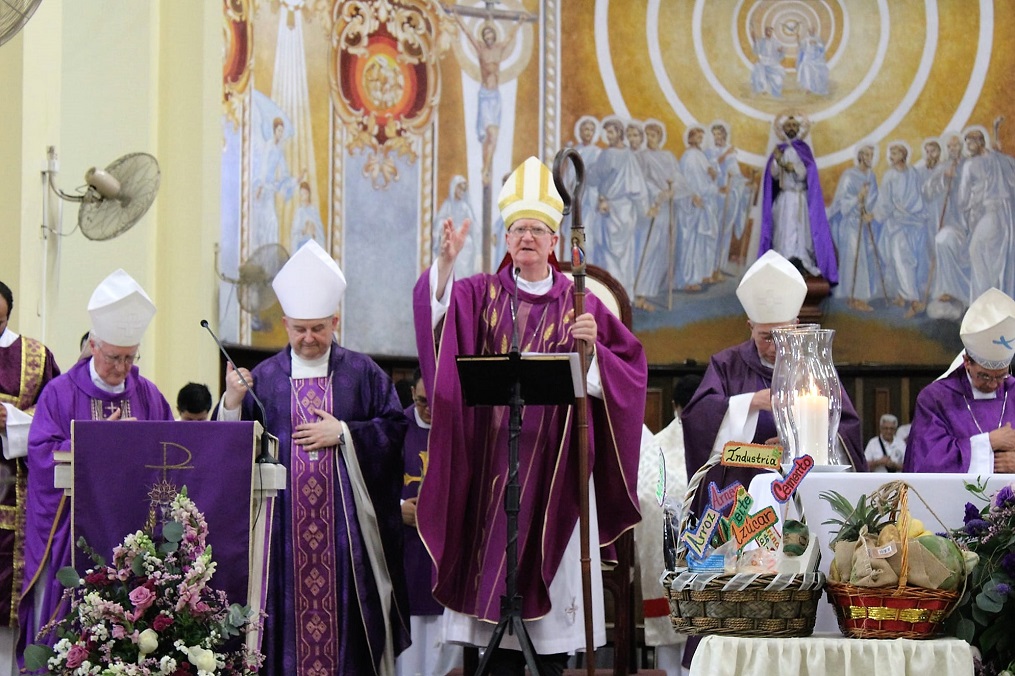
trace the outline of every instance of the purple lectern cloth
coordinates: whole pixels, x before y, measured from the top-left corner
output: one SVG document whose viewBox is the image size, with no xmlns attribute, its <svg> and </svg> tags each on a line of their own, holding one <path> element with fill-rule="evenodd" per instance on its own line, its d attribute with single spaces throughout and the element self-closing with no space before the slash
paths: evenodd
<svg viewBox="0 0 1015 676">
<path fill-rule="evenodd" d="M 27 462 L 29 471 L 28 488 L 29 501 L 25 529 L 25 571 L 22 601 L 19 608 L 22 648 L 27 637 L 33 643 L 38 630 L 33 615 L 33 599 L 42 592 L 42 623 L 62 617 L 69 610 L 66 603 L 61 604 L 63 589 L 55 576 L 60 568 L 71 565 L 70 502 L 63 496 L 63 490 L 54 488 L 54 451 L 71 451 L 71 421 L 102 419 L 109 416 L 114 408 L 120 407 L 124 416 L 144 420 L 174 420 L 171 407 L 153 383 L 140 376 L 136 365 L 126 377 L 124 393 L 111 394 L 96 387 L 90 379 L 89 359 L 83 359 L 49 384 L 40 397 L 29 433 Z M 51 645 L 57 638 L 51 634 L 47 640 Z M 40 575 L 48 564 L 45 576 Z"/>
<path fill-rule="evenodd" d="M 72 425 L 74 464 L 72 541 L 81 537 L 111 564 L 113 550 L 126 536 L 144 528 L 152 502 L 149 493 L 164 484 L 176 491 L 186 486 L 189 496 L 205 517 L 216 572 L 209 586 L 226 592 L 230 603 L 247 604 L 249 545 L 253 472 L 256 472 L 253 425 L 248 422 L 128 422 L 116 426 L 100 421 L 76 421 Z M 81 576 L 94 565 L 90 558 L 75 547 L 73 561 Z"/>
<path fill-rule="evenodd" d="M 404 525 L 404 549 L 405 571 L 409 597 L 409 606 L 411 615 L 439 615 L 443 613 L 443 608 L 432 595 L 434 571 L 433 563 L 421 540 L 417 527 Z M 415 406 L 411 405 L 404 412 L 409 424 L 403 448 L 404 466 L 404 474 L 402 496 L 403 500 L 417 497 L 424 474 L 427 463 L 429 429 L 421 427 L 416 421 Z"/>
<path fill-rule="evenodd" d="M 334 496 L 337 512 L 334 519 L 339 603 L 338 609 L 340 674 L 374 674 L 384 647 L 386 631 L 391 631 L 396 655 L 409 644 L 409 618 L 402 559 L 402 525 L 400 503 L 402 480 L 402 445 L 407 425 L 394 387 L 387 375 L 367 356 L 332 344 L 329 363 L 334 403 L 333 415 L 349 426 L 384 542 L 384 556 L 394 587 L 390 627 L 384 628 L 378 596 L 357 520 L 348 471 L 344 461 L 338 462 L 338 478 Z M 297 584 L 306 582 L 294 568 L 292 537 L 304 534 L 292 532 L 293 498 L 286 489 L 275 502 L 263 650 L 267 657 L 260 673 L 281 676 L 297 673 L 297 639 L 294 592 Z M 279 438 L 279 460 L 290 471 L 289 486 L 292 480 L 291 353 L 289 347 L 259 364 L 253 371 L 254 389 L 266 407 L 268 431 Z M 251 395 L 242 402 L 244 419 L 259 417 Z"/>
<path fill-rule="evenodd" d="M 2 471 L 11 483 L 2 492 L 0 515 L 0 626 L 17 627 L 18 601 L 23 583 L 23 540 L 18 531 L 23 528 L 26 505 L 27 468 L 24 458 L 9 459 L 0 456 Z M 7 403 L 23 411 L 32 412 L 44 386 L 61 373 L 51 352 L 40 342 L 20 335 L 7 348 L 0 348 L 0 402 Z M 3 449 L 5 455 L 8 449 Z"/>
<path fill-rule="evenodd" d="M 753 339 L 713 354 L 701 383 L 682 413 L 685 447 L 685 462 L 689 480 L 709 458 L 727 408 L 730 396 L 756 392 L 770 387 L 772 370 L 762 364 Z M 859 418 L 847 394 L 843 389 L 839 433 L 857 471 L 867 471 L 867 466 L 863 451 Z M 700 514 L 706 498 L 708 482 L 715 481 L 721 489 L 734 481 L 740 481 L 746 489 L 751 479 L 762 471 L 748 468 L 716 467 L 705 476 L 692 507 L 693 513 Z M 762 443 L 778 435 L 772 412 L 760 410 L 754 439 L 733 439 L 723 440 Z"/>
<path fill-rule="evenodd" d="M 1007 423 L 1015 425 L 1015 378 L 1009 376 L 998 390 L 996 398 L 976 400 L 965 369 L 960 367 L 953 370 L 949 375 L 926 386 L 918 395 L 904 462 L 904 472 L 939 472 L 962 473 L 968 471 L 970 463 L 970 438 L 982 432 L 989 432 Z"/>
<path fill-rule="evenodd" d="M 792 145 L 807 168 L 807 195 L 809 224 L 817 266 L 832 287 L 838 284 L 838 270 L 836 254 L 827 217 L 817 166 L 811 148 L 802 140 L 793 140 Z M 758 255 L 759 257 L 772 247 L 773 235 L 773 223 L 772 206 L 780 191 L 778 185 L 771 175 L 772 157 L 770 156 L 763 179 L 762 226 Z M 789 144 L 783 143 L 778 146 L 783 152 Z"/>
<path fill-rule="evenodd" d="M 477 275 L 454 282 L 451 300 L 437 344 L 431 326 L 429 270 L 422 275 L 414 290 L 414 311 L 419 359 L 433 413 L 430 462 L 418 505 L 420 534 L 438 569 L 434 596 L 448 608 L 496 623 L 500 616 L 500 596 L 505 593 L 504 560 L 506 536 L 503 489 L 507 473 L 509 407 L 465 407 L 455 359 L 459 355 L 506 354 L 510 348 L 512 327 L 509 300 L 515 288 L 508 265 L 497 275 Z M 640 519 L 637 480 L 648 368 L 643 348 L 630 331 L 594 295 L 587 295 L 585 310 L 595 316 L 598 326 L 597 352 L 604 399 L 587 398 L 589 465 L 595 484 L 601 543 L 610 543 Z M 521 495 L 519 521 L 518 591 L 523 600 L 524 619 L 543 617 L 550 609 L 548 590 L 578 520 L 579 488 L 578 454 L 571 442 L 572 406 L 527 406 L 524 410 L 519 446 Z M 552 289 L 542 297 L 518 290 L 518 319 L 522 352 L 574 352 L 568 316 L 574 307 L 574 284 L 554 269 Z"/>
</svg>

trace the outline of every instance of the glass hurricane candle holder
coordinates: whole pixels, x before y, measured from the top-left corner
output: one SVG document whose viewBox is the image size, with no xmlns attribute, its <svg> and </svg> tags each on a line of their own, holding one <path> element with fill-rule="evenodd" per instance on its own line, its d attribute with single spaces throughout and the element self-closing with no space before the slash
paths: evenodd
<svg viewBox="0 0 1015 676">
<path fill-rule="evenodd" d="M 772 335 L 776 343 L 776 360 L 772 381 L 772 409 L 784 453 L 783 459 L 786 464 L 803 455 L 811 455 L 816 465 L 826 465 L 830 463 L 831 450 L 835 448 L 842 403 L 841 398 L 841 386 L 832 357 L 832 346 L 835 330 L 819 328 L 816 324 L 775 329 Z"/>
</svg>

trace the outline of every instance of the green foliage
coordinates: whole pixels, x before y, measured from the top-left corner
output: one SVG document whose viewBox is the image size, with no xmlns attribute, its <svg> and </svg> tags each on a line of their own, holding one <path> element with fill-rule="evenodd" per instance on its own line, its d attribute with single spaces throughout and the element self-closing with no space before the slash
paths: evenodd
<svg viewBox="0 0 1015 676">
<path fill-rule="evenodd" d="M 865 526 L 869 534 L 876 536 L 887 522 L 890 512 L 888 508 L 868 500 L 867 495 L 861 495 L 855 507 L 847 498 L 835 491 L 826 491 L 819 493 L 819 497 L 828 502 L 834 511 L 843 518 L 825 520 L 824 525 L 839 525 L 839 531 L 830 543 L 834 549 L 834 543 L 841 541 L 854 541 L 859 539 L 861 531 Z"/>
</svg>

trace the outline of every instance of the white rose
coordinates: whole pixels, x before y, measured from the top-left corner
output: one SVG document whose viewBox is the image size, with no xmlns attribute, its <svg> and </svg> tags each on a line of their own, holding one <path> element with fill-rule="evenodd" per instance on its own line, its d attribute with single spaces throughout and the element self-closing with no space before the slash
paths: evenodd
<svg viewBox="0 0 1015 676">
<path fill-rule="evenodd" d="M 214 673 L 217 667 L 214 651 L 195 646 L 187 648 L 188 659 L 193 666 L 202 671 Z"/>
<path fill-rule="evenodd" d="M 156 650 L 158 646 L 158 635 L 156 631 L 150 628 L 140 632 L 138 644 L 140 652 L 143 656 Z"/>
</svg>

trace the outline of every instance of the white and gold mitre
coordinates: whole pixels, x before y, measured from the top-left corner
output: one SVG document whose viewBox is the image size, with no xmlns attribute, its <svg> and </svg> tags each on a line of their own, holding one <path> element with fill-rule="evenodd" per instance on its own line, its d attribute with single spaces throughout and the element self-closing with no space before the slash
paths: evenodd
<svg viewBox="0 0 1015 676">
<path fill-rule="evenodd" d="M 1015 353 L 1015 301 L 997 288 L 991 288 L 975 299 L 964 315 L 960 328 L 960 337 L 968 354 L 977 364 L 987 369 L 999 369 L 1008 368 Z"/>
<path fill-rule="evenodd" d="M 534 156 L 530 156 L 512 172 L 503 186 L 498 197 L 498 205 L 506 228 L 510 228 L 515 221 L 524 218 L 536 219 L 548 226 L 555 233 L 563 216 L 563 202 L 554 184 L 552 174 L 549 168 Z"/>
</svg>

